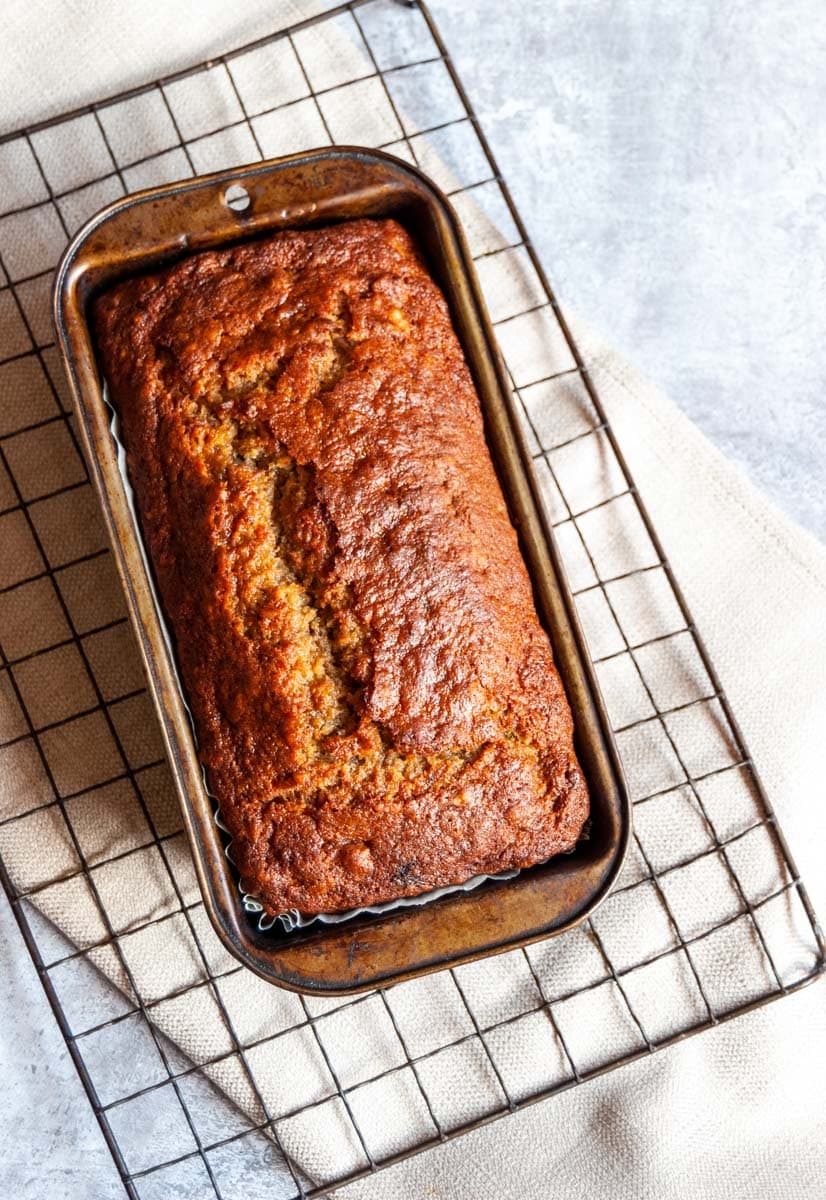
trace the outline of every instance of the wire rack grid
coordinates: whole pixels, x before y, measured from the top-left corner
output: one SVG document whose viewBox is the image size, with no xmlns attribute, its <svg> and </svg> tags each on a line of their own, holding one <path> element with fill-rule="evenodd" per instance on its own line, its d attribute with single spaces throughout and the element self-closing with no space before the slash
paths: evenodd
<svg viewBox="0 0 826 1200">
<path fill-rule="evenodd" d="M 129 1196 L 315 1196 L 801 987 L 824 970 L 825 942 L 712 664 L 607 421 L 605 412 L 434 23 L 424 5 L 354 0 L 204 64 L 0 139 L 4 193 L 0 221 L 0 532 L 6 548 L 0 568 L 0 823 L 0 863 L 5 890 Z M 57 364 L 48 302 L 53 268 L 69 236 L 99 207 L 122 194 L 159 182 L 334 142 L 381 146 L 420 166 L 443 186 L 463 219 L 614 725 L 636 808 L 632 854 L 611 897 L 585 926 L 546 943 L 349 1000 L 313 1000 L 265 987 L 221 952 L 208 926 L 190 870 L 180 822 Z M 171 929 L 187 940 L 192 976 L 148 977 L 140 944 L 162 959 Z M 124 912 L 127 875 L 149 856 L 164 894 Z M 196 1046 L 186 1029 L 214 1021 L 221 1034 Z"/>
</svg>

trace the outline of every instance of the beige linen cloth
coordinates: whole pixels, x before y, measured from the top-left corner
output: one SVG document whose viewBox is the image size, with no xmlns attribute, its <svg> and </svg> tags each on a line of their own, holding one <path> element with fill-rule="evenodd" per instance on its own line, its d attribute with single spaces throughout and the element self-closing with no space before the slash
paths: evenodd
<svg viewBox="0 0 826 1200">
<path fill-rule="evenodd" d="M 337 1011 L 338 1002 L 302 1001 L 237 970 L 212 935 L 203 913 L 136 657 L 95 506 L 63 424 L 53 433 L 7 443 L 10 465 L 55 576 L 61 603 L 17 517 L 10 481 L 0 475 L 4 583 L 21 582 L 0 597 L 0 640 L 40 737 L 54 783 L 43 772 L 5 671 L 0 681 L 0 816 L 20 818 L 1 826 L 0 850 L 18 888 L 27 890 L 67 878 L 36 893 L 30 914 L 49 962 L 105 936 L 59 810 L 48 804 L 56 786 L 83 849 L 136 985 L 164 1037 L 161 1048 L 175 1069 L 226 1055 L 203 1071 L 233 1103 L 205 1091 L 198 1074 L 183 1075 L 180 1086 L 206 1140 L 217 1140 L 264 1118 L 210 991 L 195 985 L 205 972 L 188 921 L 201 941 L 221 999 L 244 1045 L 282 1033 L 247 1052 L 247 1062 L 270 1113 L 330 1100 L 279 1123 L 281 1142 L 312 1182 L 340 1177 L 363 1163 L 364 1153 L 339 1104 L 305 1016 L 330 1010 L 326 1050 L 344 1087 L 404 1061 L 379 998 Z M 826 1161 L 822 1082 L 826 1058 L 822 982 L 790 999 L 348 1188 L 350 1196 L 537 1197 L 583 1191 L 593 1196 L 822 1196 Z M 826 678 L 826 552 L 772 509 L 667 401 L 584 329 L 576 329 L 587 364 L 676 569 L 819 911 L 826 911 L 823 863 Z M 112 20 L 108 4 L 97 4 L 58 38 L 36 5 L 13 5 L 13 20 L 55 41 L 47 55 L 51 112 L 136 81 L 142 53 L 161 63 L 164 11 L 147 1 Z M 462 983 L 483 1025 L 527 1013 L 514 1038 L 490 1036 L 495 1064 L 515 1098 L 553 1083 L 563 1069 L 546 1029 L 530 1024 L 537 993 L 521 956 L 512 955 L 466 970 Z M 572 366 L 551 325 L 508 326 L 509 317 L 540 298 L 524 260 L 504 253 L 482 261 L 483 280 L 510 367 L 523 381 Z M 52 975 L 74 1029 L 86 1028 L 124 1011 L 131 987 L 113 950 L 103 947 L 57 966 Z M 156 1048 L 138 1020 L 131 1018 L 85 1041 L 84 1052 L 104 1103 L 164 1077 Z M 490 1061 L 468 1046 L 421 1065 L 440 1120 L 448 1129 L 498 1105 Z M 448 975 L 394 991 L 394 1010 L 416 1055 L 465 1035 L 468 1019 Z M 356 1119 L 380 1156 L 428 1136 L 428 1121 L 415 1087 L 351 1093 Z M 618 476 L 609 451 L 586 439 L 554 462 L 576 511 L 607 495 Z M 249 5 L 240 30 L 219 5 L 200 5 L 210 23 L 194 21 L 178 65 L 274 28 L 264 5 Z M 548 390 L 524 393 L 533 429 L 543 443 L 559 440 L 560 421 L 577 433 L 587 416 L 585 399 L 570 376 Z M 648 852 L 664 864 L 702 844 L 676 777 L 672 808 L 641 822 Z M 580 1005 L 569 1011 L 566 1032 L 587 1064 L 612 1056 L 628 1032 L 614 1014 Z M 140 1134 L 171 1158 L 191 1148 L 168 1088 L 148 1094 Z M 655 980 L 637 1002 L 662 1034 L 691 1024 L 692 993 L 673 980 Z M 591 528 L 609 575 L 638 565 L 647 550 L 627 511 L 621 522 Z M 18 366 L 1 391 L 6 434 L 51 402 L 42 388 Z M 583 980 L 588 947 L 571 941 L 570 963 L 560 941 L 531 953 L 541 981 Z M 18 26 L 3 98 L 10 125 L 43 112 L 14 83 L 25 78 L 28 42 Z M 475 251 L 490 254 L 507 240 L 479 197 L 457 201 Z M 674 610 L 653 574 L 645 590 L 626 597 L 629 625 L 668 625 Z M 616 725 L 630 724 L 647 710 L 632 682 L 605 666 L 601 678 Z M 664 693 L 692 697 L 704 682 L 694 659 L 679 655 L 651 668 Z M 805 970 L 810 954 L 795 912 L 784 907 L 777 941 L 789 979 Z M 664 931 L 629 928 L 607 912 L 603 927 L 617 958 L 630 960 Z M 595 657 L 618 649 L 611 614 L 584 598 L 582 611 Z M 644 794 L 652 748 L 631 733 L 622 746 L 633 789 Z M 253 1166 L 233 1160 L 231 1148 L 215 1156 L 216 1173 L 250 1194 Z M 143 1166 L 132 1113 L 109 1114 L 133 1169 Z M 739 865 L 756 890 L 778 871 L 757 843 Z M 589 588 L 589 566 L 561 524 L 560 535 L 574 588 Z M 720 797 L 720 822 L 746 823 L 748 800 L 735 794 Z M 697 880 L 670 896 L 690 932 L 692 905 L 700 906 Z M 694 732 L 696 755 L 724 756 L 711 720 Z M 54 66 L 80 45 L 90 68 L 80 83 Z M 425 164 L 446 186 L 456 183 L 436 147 L 419 144 Z M 16 279 L 39 246 L 37 234 L 17 245 Z M 545 471 L 550 515 L 562 522 L 565 507 Z M 307 15 L 311 6 L 291 4 L 278 11 L 279 24 Z M 4 312 L 3 339 L 21 336 L 13 314 Z M 276 1153 L 260 1138 L 258 1162 L 273 1152 L 272 1178 L 280 1177 Z M 70 643 L 67 613 L 84 646 L 86 663 Z M 139 795 L 122 778 L 123 756 L 136 773 Z M 31 296 L 31 311 L 45 321 L 45 294 Z M 733 968 L 723 960 L 717 974 L 722 996 Z M 163 841 L 165 861 L 153 845 L 147 816 Z M 100 714 L 99 700 L 106 702 L 118 741 Z M 625 880 L 637 878 L 641 862 L 632 855 Z M 373 110 L 374 138 L 380 141 L 382 115 Z M 134 1065 L 123 1079 L 127 1045 Z M 37 497 L 73 485 L 52 500 Z"/>
</svg>

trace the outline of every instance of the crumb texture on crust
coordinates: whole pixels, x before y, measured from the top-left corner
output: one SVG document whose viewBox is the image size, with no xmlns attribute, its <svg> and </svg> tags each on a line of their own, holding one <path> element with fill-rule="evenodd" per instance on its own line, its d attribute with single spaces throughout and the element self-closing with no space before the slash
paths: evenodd
<svg viewBox="0 0 826 1200">
<path fill-rule="evenodd" d="M 403 228 L 393 220 L 359 220 L 191 256 L 168 269 L 119 284 L 95 302 L 96 343 L 123 428 L 129 472 L 212 790 L 233 838 L 233 854 L 245 886 L 271 911 L 329 912 L 419 893 L 483 873 L 535 864 L 574 846 L 588 811 L 587 790 L 572 748 L 572 719 L 488 451 L 478 400 L 443 297 Z"/>
</svg>

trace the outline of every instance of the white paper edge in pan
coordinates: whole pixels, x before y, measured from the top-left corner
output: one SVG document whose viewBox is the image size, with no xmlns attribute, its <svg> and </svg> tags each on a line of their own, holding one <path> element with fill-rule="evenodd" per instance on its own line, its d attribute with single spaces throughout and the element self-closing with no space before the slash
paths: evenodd
<svg viewBox="0 0 826 1200">
<path fill-rule="evenodd" d="M 460 884 L 449 885 L 415 896 L 329 914 L 303 914 L 296 910 L 289 910 L 273 916 L 266 914 L 260 901 L 239 887 L 243 909 L 250 915 L 259 914 L 257 926 L 260 931 L 268 931 L 279 921 L 285 931 L 304 928 L 315 923 L 338 924 L 363 914 L 380 914 L 400 908 L 422 905 L 457 891 L 471 891 L 488 880 L 502 881 L 514 878 L 520 873 L 519 869 L 510 869 L 494 875 L 479 874 Z M 102 398 L 111 415 L 109 429 L 115 446 L 118 467 L 162 633 L 167 646 L 177 686 L 189 720 L 196 746 L 198 742 L 197 733 L 180 677 L 175 652 L 155 584 L 154 576 L 141 532 L 133 490 L 128 473 L 125 447 L 121 437 L 119 415 L 110 401 L 107 384 L 103 382 Z M 218 802 L 208 786 L 205 767 L 201 764 L 202 777 L 205 790 L 213 805 L 213 819 L 219 828 L 230 837 L 230 832 L 221 818 Z M 232 864 L 231 839 L 225 850 L 226 856 Z"/>
</svg>

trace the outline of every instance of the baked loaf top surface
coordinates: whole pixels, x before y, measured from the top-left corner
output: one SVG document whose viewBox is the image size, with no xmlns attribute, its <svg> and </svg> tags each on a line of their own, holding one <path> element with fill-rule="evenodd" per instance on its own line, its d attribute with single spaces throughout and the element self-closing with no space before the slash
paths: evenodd
<svg viewBox="0 0 826 1200">
<path fill-rule="evenodd" d="M 359 220 L 190 256 L 168 269 L 119 284 L 95 302 L 96 339 L 127 447 L 128 469 L 210 783 L 230 832 L 242 882 L 271 911 L 329 912 L 415 894 L 479 874 L 535 864 L 575 845 L 588 811 L 587 789 L 573 751 L 571 717 L 487 448 L 478 400 L 443 297 L 403 228 L 393 220 Z"/>
</svg>

